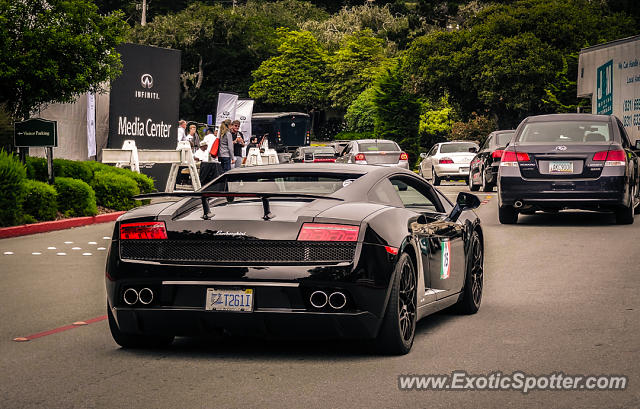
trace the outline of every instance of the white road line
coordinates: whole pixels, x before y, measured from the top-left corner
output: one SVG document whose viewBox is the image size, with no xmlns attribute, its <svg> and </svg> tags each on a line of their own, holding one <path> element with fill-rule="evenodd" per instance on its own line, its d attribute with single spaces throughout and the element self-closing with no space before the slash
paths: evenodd
<svg viewBox="0 0 640 409">
<path fill-rule="evenodd" d="M 56 247 L 51 246 L 46 249 L 50 250 L 56 250 Z"/>
<path fill-rule="evenodd" d="M 15 253 L 11 251 L 7 251 L 3 253 L 5 254 L 3 255 L 12 255 Z"/>
<path fill-rule="evenodd" d="M 67 254 L 64 252 L 60 252 L 56 253 L 58 256 L 64 256 Z"/>
<path fill-rule="evenodd" d="M 92 241 L 87 243 L 90 245 L 97 245 L 97 242 Z"/>
<path fill-rule="evenodd" d="M 111 238 L 111 237 L 104 236 L 103 239 L 108 240 L 112 239 Z"/>
<path fill-rule="evenodd" d="M 64 244 L 73 244 L 73 242 L 71 241 L 65 241 Z"/>
<path fill-rule="evenodd" d="M 90 256 L 93 254 L 88 252 L 86 253 L 82 253 L 83 256 Z"/>
<path fill-rule="evenodd" d="M 72 250 L 81 250 L 81 248 L 79 247 L 73 247 Z"/>
<path fill-rule="evenodd" d="M 43 253 L 39 252 L 32 252 L 32 255 L 40 255 Z"/>
<path fill-rule="evenodd" d="M 98 247 L 97 250 L 102 251 L 106 250 L 106 248 L 104 247 Z"/>
</svg>

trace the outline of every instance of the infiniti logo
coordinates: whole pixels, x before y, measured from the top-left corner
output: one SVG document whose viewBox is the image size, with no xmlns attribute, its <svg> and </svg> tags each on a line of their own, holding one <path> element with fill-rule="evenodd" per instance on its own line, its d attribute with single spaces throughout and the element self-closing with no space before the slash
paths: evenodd
<svg viewBox="0 0 640 409">
<path fill-rule="evenodd" d="M 153 87 L 153 77 L 149 74 L 143 74 L 141 77 L 141 84 L 143 88 L 149 88 L 149 89 Z"/>
<path fill-rule="evenodd" d="M 562 145 L 558 146 L 557 147 L 556 145 L 555 150 L 561 151 L 565 151 L 567 148 L 566 146 Z"/>
</svg>

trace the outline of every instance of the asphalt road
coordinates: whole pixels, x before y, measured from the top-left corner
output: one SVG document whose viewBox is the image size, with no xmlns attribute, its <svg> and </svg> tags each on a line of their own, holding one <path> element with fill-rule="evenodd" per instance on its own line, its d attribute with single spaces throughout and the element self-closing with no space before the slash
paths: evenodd
<svg viewBox="0 0 640 409">
<path fill-rule="evenodd" d="M 271 341 L 237 338 L 178 338 L 170 348 L 158 351 L 123 351 L 112 340 L 105 319 L 104 263 L 111 223 L 0 241 L 0 408 L 70 408 L 359 407 L 485 407 L 640 407 L 640 215 L 632 226 L 616 226 L 611 215 L 582 212 L 521 216 L 519 225 L 505 226 L 498 224 L 495 193 L 478 195 L 488 202 L 477 209 L 484 226 L 486 250 L 484 299 L 479 313 L 470 317 L 441 312 L 420 322 L 411 354 L 399 357 L 376 356 L 363 350 L 360 342 Z M 399 391 L 399 374 L 449 374 L 456 369 L 475 374 L 522 371 L 536 376 L 554 373 L 628 375 L 629 381 L 626 391 L 534 391 L 526 394 L 516 391 Z M 452 199 L 467 186 L 459 184 L 440 188 Z M 43 335 L 24 343 L 13 339 L 32 335 Z M 91 322 L 61 331 L 76 321 Z"/>
</svg>

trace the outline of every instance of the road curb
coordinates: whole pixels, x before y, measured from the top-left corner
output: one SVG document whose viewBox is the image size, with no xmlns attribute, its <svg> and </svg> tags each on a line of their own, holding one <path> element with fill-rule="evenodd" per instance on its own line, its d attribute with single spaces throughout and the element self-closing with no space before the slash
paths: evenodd
<svg viewBox="0 0 640 409">
<path fill-rule="evenodd" d="M 73 218 L 46 222 L 0 228 L 0 239 L 47 232 L 66 229 L 94 224 L 114 221 L 121 215 L 125 213 L 123 210 L 119 212 L 110 213 L 94 216 Z"/>
</svg>

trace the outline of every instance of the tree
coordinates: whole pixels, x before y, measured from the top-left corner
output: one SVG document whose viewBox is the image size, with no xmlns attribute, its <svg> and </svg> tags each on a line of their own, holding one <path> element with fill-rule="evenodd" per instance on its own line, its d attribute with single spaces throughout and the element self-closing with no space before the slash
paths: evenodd
<svg viewBox="0 0 640 409">
<path fill-rule="evenodd" d="M 0 104 L 4 104 L 13 119 L 27 118 L 34 109 L 42 104 L 71 102 L 79 94 L 92 90 L 100 90 L 100 85 L 116 78 L 121 69 L 120 56 L 115 50 L 116 45 L 123 41 L 127 32 L 126 25 L 119 12 L 104 16 L 99 14 L 97 8 L 90 0 L 0 0 Z"/>
<path fill-rule="evenodd" d="M 497 125 L 495 121 L 485 116 L 478 115 L 474 112 L 468 122 L 457 122 L 453 124 L 449 140 L 466 140 L 475 141 L 482 144 L 489 134 L 497 129 Z"/>
<path fill-rule="evenodd" d="M 418 129 L 420 138 L 420 147 L 426 150 L 430 149 L 435 143 L 445 141 L 450 134 L 456 117 L 456 113 L 452 106 L 448 103 L 448 99 L 445 95 L 437 104 L 423 103 L 423 112 L 420 116 L 419 127 Z"/>
<path fill-rule="evenodd" d="M 326 106 L 328 86 L 327 75 L 327 52 L 313 36 L 309 31 L 291 31 L 284 29 L 279 29 L 280 44 L 277 49 L 278 54 L 263 62 L 257 70 L 253 72 L 254 83 L 250 86 L 250 97 L 269 103 L 288 105 L 292 107 L 302 107 L 308 111 L 313 108 L 320 108 Z"/>
<path fill-rule="evenodd" d="M 383 45 L 383 40 L 373 37 L 371 30 L 366 30 L 345 37 L 340 48 L 330 59 L 330 78 L 331 82 L 329 96 L 333 107 L 345 109 L 356 99 L 358 95 L 371 85 L 384 69 L 383 64 L 385 60 Z"/>
<path fill-rule="evenodd" d="M 374 131 L 375 119 L 375 106 L 373 101 L 376 91 L 375 87 L 372 86 L 363 91 L 348 108 L 345 116 L 346 128 L 346 132 L 356 132 L 361 133 Z"/>
</svg>

